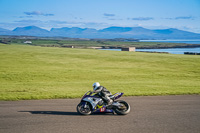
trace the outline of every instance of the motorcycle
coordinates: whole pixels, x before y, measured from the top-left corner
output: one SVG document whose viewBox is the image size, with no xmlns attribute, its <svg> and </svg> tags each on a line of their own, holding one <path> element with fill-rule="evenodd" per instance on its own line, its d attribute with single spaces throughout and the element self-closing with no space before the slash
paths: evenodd
<svg viewBox="0 0 200 133">
<path fill-rule="evenodd" d="M 130 111 L 130 105 L 126 102 L 122 100 L 115 100 L 118 99 L 125 93 L 117 93 L 113 95 L 109 96 L 113 101 L 111 105 L 107 105 L 105 101 L 100 97 L 96 94 L 91 92 L 92 91 L 89 91 L 85 93 L 85 94 L 82 98 L 80 102 L 77 106 L 77 112 L 82 115 L 89 115 L 93 113 L 113 113 L 113 114 L 115 113 L 119 115 L 125 115 L 129 113 Z"/>
</svg>

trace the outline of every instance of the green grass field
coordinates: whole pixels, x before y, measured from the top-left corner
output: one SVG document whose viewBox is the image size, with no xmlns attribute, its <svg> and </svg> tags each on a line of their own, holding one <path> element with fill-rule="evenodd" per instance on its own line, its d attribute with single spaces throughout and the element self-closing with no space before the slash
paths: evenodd
<svg viewBox="0 0 200 133">
<path fill-rule="evenodd" d="M 132 52 L 110 51 L 87 49 L 73 49 L 67 48 L 45 47 L 22 45 L 10 45 L 0 44 L 0 100 L 13 100 L 36 99 L 68 98 L 75 98 L 80 97 L 87 91 L 92 89 L 92 84 L 95 82 L 99 82 L 113 93 L 120 92 L 124 92 L 126 96 L 155 95 L 169 95 L 192 94 L 200 94 L 200 56 L 196 55 L 180 55 L 166 54 L 150 53 Z"/>
</svg>

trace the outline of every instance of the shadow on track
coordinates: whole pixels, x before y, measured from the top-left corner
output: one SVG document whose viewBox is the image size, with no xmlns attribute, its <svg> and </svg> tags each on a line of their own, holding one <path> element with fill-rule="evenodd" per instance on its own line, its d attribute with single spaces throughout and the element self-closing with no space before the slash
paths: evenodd
<svg viewBox="0 0 200 133">
<path fill-rule="evenodd" d="M 32 114 L 39 114 L 52 115 L 80 115 L 76 112 L 67 112 L 53 111 L 18 111 L 21 112 L 28 112 Z"/>
<path fill-rule="evenodd" d="M 68 112 L 54 111 L 17 111 L 20 112 L 27 112 L 33 114 L 37 114 L 52 115 L 79 115 L 80 117 L 80 114 L 76 112 Z M 113 115 L 113 113 L 93 113 L 90 115 Z"/>
</svg>

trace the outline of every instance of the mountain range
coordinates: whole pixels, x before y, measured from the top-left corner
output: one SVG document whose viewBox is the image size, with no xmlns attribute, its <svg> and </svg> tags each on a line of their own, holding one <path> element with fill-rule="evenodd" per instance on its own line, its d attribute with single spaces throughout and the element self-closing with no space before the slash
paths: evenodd
<svg viewBox="0 0 200 133">
<path fill-rule="evenodd" d="M 53 28 L 49 31 L 45 29 L 39 28 L 41 27 L 32 26 L 29 26 L 25 27 L 18 27 L 13 30 L 9 30 L 1 28 L 0 29 L 0 35 L 15 35 L 19 36 L 23 35 L 28 36 L 51 37 L 61 37 L 82 38 L 90 38 L 88 39 L 97 38 L 104 38 L 108 39 L 117 38 L 125 38 L 146 39 L 200 39 L 200 34 L 195 33 L 181 30 L 172 28 L 166 29 L 160 29 L 154 30 L 148 29 L 141 27 L 117 27 L 115 26 L 102 29 L 99 30 L 90 28 L 82 28 L 76 27 L 68 28 L 70 27 L 57 28 Z"/>
</svg>

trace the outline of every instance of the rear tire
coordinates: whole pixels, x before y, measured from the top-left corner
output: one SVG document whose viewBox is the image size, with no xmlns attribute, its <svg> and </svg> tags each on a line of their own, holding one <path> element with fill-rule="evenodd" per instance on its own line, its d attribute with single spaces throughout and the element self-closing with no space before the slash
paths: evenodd
<svg viewBox="0 0 200 133">
<path fill-rule="evenodd" d="M 123 107 L 115 108 L 115 112 L 119 115 L 127 115 L 130 111 L 130 106 L 127 102 L 123 101 L 118 101 L 118 104 L 119 102 L 122 106 Z"/>
<path fill-rule="evenodd" d="M 90 104 L 88 103 L 86 103 L 86 107 L 84 107 L 83 103 L 79 103 L 77 106 L 77 112 L 82 115 L 90 115 L 92 113 Z"/>
</svg>

